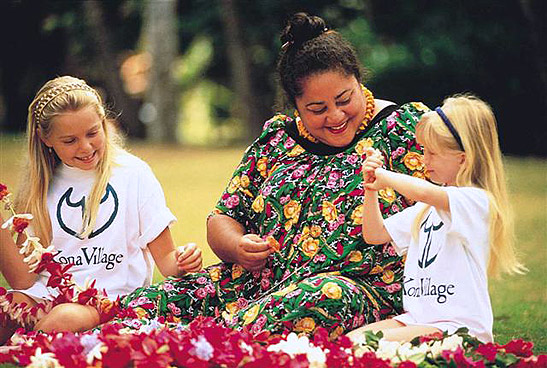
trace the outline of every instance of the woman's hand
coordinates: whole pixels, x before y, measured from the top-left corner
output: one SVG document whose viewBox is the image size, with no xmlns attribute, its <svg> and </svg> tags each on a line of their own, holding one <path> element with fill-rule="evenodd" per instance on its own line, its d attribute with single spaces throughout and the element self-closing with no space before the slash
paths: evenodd
<svg viewBox="0 0 547 368">
<path fill-rule="evenodd" d="M 267 241 L 265 241 L 255 234 L 245 234 L 240 239 L 236 248 L 236 256 L 237 260 L 236 263 L 239 264 L 249 271 L 256 271 L 261 269 L 265 266 L 267 258 L 271 253 L 272 251 Z"/>
<path fill-rule="evenodd" d="M 178 270 L 182 273 L 197 272 L 202 269 L 202 253 L 200 248 L 194 243 L 189 243 L 185 245 L 177 247 L 176 252 L 176 261 Z"/>
</svg>

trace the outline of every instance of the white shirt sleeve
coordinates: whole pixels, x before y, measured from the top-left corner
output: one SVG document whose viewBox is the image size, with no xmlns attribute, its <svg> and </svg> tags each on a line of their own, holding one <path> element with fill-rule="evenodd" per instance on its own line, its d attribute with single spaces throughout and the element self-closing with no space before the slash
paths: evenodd
<svg viewBox="0 0 547 368">
<path fill-rule="evenodd" d="M 442 188 L 447 192 L 449 200 L 449 212 L 438 211 L 439 215 L 448 227 L 448 232 L 455 236 L 465 239 L 464 245 L 468 246 L 472 242 L 467 239 L 470 234 L 478 234 L 485 233 L 483 228 L 489 224 L 489 199 L 486 191 L 478 188 L 468 187 L 446 187 Z"/>
<path fill-rule="evenodd" d="M 139 205 L 139 226 L 141 230 L 139 240 L 140 247 L 144 249 L 151 242 L 167 227 L 177 220 L 167 206 L 163 190 L 159 182 L 148 165 L 146 165 L 139 170 Z"/>
<path fill-rule="evenodd" d="M 406 253 L 411 241 L 413 227 L 415 218 L 424 207 L 424 203 L 416 203 L 416 204 L 408 208 L 385 219 L 384 220 L 384 226 L 392 239 L 392 243 L 399 255 L 402 255 Z"/>
</svg>

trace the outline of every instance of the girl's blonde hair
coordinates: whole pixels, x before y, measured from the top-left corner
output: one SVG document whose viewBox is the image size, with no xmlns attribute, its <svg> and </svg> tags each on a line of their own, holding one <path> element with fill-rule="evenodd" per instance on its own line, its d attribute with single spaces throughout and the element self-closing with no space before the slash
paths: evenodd
<svg viewBox="0 0 547 368">
<path fill-rule="evenodd" d="M 501 151 L 499 145 L 495 117 L 491 108 L 487 103 L 472 95 L 455 95 L 444 100 L 442 109 L 460 136 L 465 154 L 465 159 L 456 177 L 456 186 L 478 187 L 487 191 L 490 199 L 490 216 L 489 223 L 490 245 L 488 268 L 488 274 L 498 276 L 500 272 L 515 273 L 522 273 L 525 269 L 519 262 L 516 256 L 514 248 L 514 236 L 513 215 L 508 196 Z M 447 151 L 461 151 L 460 146 L 437 112 L 432 111 L 423 115 L 416 129 L 416 133 L 420 141 L 434 152 Z M 424 211 L 416 220 L 414 228 L 418 228 L 423 216 Z"/>
<path fill-rule="evenodd" d="M 79 237 L 84 238 L 90 234 L 95 224 L 100 202 L 105 193 L 115 156 L 121 148 L 121 140 L 115 128 L 114 120 L 108 117 L 100 95 L 83 80 L 69 76 L 62 76 L 49 81 L 38 91 L 28 110 L 27 127 L 28 159 L 20 189 L 16 198 L 16 206 L 19 212 L 31 213 L 34 217 L 33 222 L 33 231 L 42 241 L 44 245 L 52 243 L 52 228 L 47 206 L 47 193 L 55 171 L 61 162 L 58 156 L 45 145 L 40 137 L 47 138 L 51 132 L 54 118 L 66 112 L 74 112 L 91 106 L 101 119 L 106 142 L 103 156 L 96 169 L 96 179 L 84 207 L 84 213 L 82 227 Z"/>
</svg>

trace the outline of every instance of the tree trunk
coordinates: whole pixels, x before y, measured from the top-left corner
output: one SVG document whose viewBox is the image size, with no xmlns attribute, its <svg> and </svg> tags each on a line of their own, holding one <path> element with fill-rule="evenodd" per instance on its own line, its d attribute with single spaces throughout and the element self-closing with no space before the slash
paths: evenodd
<svg viewBox="0 0 547 368">
<path fill-rule="evenodd" d="M 115 110 L 121 113 L 119 120 L 120 124 L 124 127 L 129 136 L 144 138 L 144 129 L 143 125 L 138 119 L 138 103 L 126 94 L 123 88 L 123 83 L 115 62 L 116 58 L 106 25 L 103 19 L 103 11 L 101 3 L 96 0 L 90 0 L 84 2 L 85 15 L 92 35 L 94 40 L 97 53 L 97 58 L 103 72 L 103 81 L 107 89 L 108 94 L 112 96 Z"/>
<path fill-rule="evenodd" d="M 255 98 L 256 94 L 253 88 L 252 83 L 251 68 L 249 58 L 244 46 L 245 42 L 241 35 L 241 27 L 236 9 L 233 0 L 220 0 L 221 8 L 221 15 L 224 28 L 225 40 L 230 66 L 231 77 L 236 96 L 236 101 L 235 114 L 247 128 L 248 136 L 246 139 L 254 139 L 261 132 L 261 125 L 260 116 Z"/>
<path fill-rule="evenodd" d="M 148 111 L 152 111 L 147 128 L 150 138 L 154 141 L 168 143 L 177 143 L 178 104 L 179 96 L 177 86 L 173 78 L 172 67 L 176 57 L 178 48 L 178 36 L 176 26 L 176 0 L 165 0 L 159 1 L 147 0 L 144 23 L 144 33 L 146 49 L 152 57 L 152 64 L 148 90 L 146 94 L 145 101 Z"/>
</svg>

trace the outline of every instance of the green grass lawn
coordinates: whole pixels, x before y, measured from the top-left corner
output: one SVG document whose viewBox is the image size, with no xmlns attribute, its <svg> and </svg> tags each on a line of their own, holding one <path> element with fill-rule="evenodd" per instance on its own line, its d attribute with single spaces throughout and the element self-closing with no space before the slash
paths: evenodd
<svg viewBox="0 0 547 368">
<path fill-rule="evenodd" d="M 547 159 L 509 157 L 506 161 L 512 200 L 516 215 L 517 247 L 529 272 L 521 276 L 506 276 L 499 280 L 491 280 L 490 290 L 494 312 L 494 332 L 497 342 L 503 343 L 515 338 L 521 338 L 535 342 L 535 354 L 547 352 L 547 277 L 545 265 L 547 261 Z M 168 146 L 154 146 L 147 144 L 129 144 L 129 150 L 149 163 L 164 189 L 168 205 L 178 219 L 172 230 L 176 242 L 181 245 L 187 242 L 197 242 L 204 252 L 205 266 L 219 261 L 206 245 L 205 224 L 207 215 L 213 207 L 243 152 L 243 148 L 215 149 L 180 148 Z M 25 146 L 21 136 L 0 136 L 0 181 L 14 191 L 17 185 L 20 162 Z M 6 286 L 5 280 L 0 276 L 0 286 Z"/>
</svg>

